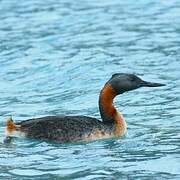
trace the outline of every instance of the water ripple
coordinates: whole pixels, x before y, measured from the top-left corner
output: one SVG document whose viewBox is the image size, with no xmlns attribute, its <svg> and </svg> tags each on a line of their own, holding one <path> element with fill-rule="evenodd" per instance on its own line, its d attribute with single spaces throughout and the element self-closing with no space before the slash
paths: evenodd
<svg viewBox="0 0 180 180">
<path fill-rule="evenodd" d="M 0 105 L 1 109 L 0 128 L 0 179 L 103 179 L 180 179 L 179 158 L 180 104 L 179 86 L 180 82 L 179 67 L 179 42 L 180 4 L 178 0 L 166 1 L 137 1 L 135 4 L 133 0 L 123 1 L 94 0 L 74 1 L 64 0 L 60 2 L 53 0 L 39 1 L 31 0 L 27 1 L 19 0 L 0 0 L 0 60 L 1 64 L 0 77 Z M 26 139 L 16 139 L 9 145 L 3 143 L 5 126 L 5 117 L 12 115 L 15 120 L 22 120 L 28 118 L 58 114 L 87 115 L 100 118 L 98 110 L 98 101 L 99 91 L 111 75 L 116 72 L 124 72 L 135 73 L 148 81 L 158 81 L 166 84 L 164 88 L 150 89 L 143 88 L 123 95 L 115 100 L 116 106 L 124 115 L 128 123 L 128 134 L 123 138 L 75 144 L 54 144 Z"/>
</svg>

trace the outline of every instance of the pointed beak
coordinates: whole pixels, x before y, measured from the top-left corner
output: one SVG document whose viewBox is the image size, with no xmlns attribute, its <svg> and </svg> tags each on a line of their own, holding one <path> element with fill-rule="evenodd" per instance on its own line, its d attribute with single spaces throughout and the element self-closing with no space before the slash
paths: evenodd
<svg viewBox="0 0 180 180">
<path fill-rule="evenodd" d="M 160 83 L 156 83 L 144 81 L 141 82 L 141 87 L 156 87 L 165 86 L 165 84 Z"/>
</svg>

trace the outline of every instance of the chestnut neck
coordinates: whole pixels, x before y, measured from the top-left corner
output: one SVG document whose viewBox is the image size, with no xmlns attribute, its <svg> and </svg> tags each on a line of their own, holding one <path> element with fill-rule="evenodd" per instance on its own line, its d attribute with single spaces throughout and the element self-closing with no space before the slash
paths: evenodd
<svg viewBox="0 0 180 180">
<path fill-rule="evenodd" d="M 114 108 L 113 100 L 117 94 L 110 83 L 107 83 L 101 91 L 99 99 L 99 108 L 101 116 L 102 119 L 104 123 L 115 123 L 115 117 L 117 113 L 117 111 L 115 107 Z"/>
</svg>

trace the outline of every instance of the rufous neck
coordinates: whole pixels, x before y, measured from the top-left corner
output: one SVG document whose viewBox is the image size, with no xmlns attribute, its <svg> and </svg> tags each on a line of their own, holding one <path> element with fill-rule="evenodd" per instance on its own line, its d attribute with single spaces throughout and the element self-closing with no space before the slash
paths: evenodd
<svg viewBox="0 0 180 180">
<path fill-rule="evenodd" d="M 102 90 L 101 91 L 99 99 L 99 108 L 102 120 L 106 123 L 106 122 L 109 123 L 107 122 L 111 123 L 114 123 L 114 119 L 117 112 L 116 108 L 114 107 L 113 100 L 117 94 L 113 88 L 111 84 L 106 84 Z"/>
</svg>

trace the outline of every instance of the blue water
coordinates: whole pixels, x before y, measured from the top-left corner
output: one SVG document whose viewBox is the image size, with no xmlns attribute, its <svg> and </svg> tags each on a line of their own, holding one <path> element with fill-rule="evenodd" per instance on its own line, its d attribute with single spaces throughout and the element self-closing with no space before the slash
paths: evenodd
<svg viewBox="0 0 180 180">
<path fill-rule="evenodd" d="M 114 0 L 82 0 L 78 1 L 66 0 L 59 1 L 55 0 L 38 1 L 34 0 L 0 0 L 0 114 L 0 179 L 21 179 L 25 180 L 34 179 L 89 179 L 130 179 L 135 180 L 140 179 L 180 179 L 180 71 L 180 4 L 179 0 L 162 1 L 141 0 L 137 1 L 131 0 L 124 1 Z M 36 117 L 61 114 L 70 115 L 85 115 L 100 118 L 98 110 L 98 96 L 101 88 L 114 72 L 122 72 L 135 73 L 145 80 L 166 83 L 166 87 L 156 88 L 143 88 L 122 95 L 115 100 L 116 107 L 122 112 L 128 124 L 128 134 L 122 138 L 75 144 L 55 144 L 16 137 L 10 145 L 3 144 L 5 125 L 5 118 L 11 115 L 15 121 Z"/>
</svg>

